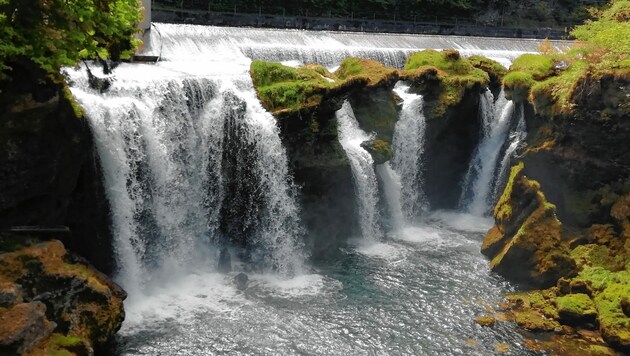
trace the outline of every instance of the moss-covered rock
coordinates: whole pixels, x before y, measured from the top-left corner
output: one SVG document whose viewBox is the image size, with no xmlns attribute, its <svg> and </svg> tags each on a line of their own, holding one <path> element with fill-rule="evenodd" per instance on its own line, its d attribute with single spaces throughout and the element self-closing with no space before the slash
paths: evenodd
<svg viewBox="0 0 630 356">
<path fill-rule="evenodd" d="M 507 73 L 507 68 L 500 64 L 500 63 L 482 56 L 475 55 L 467 58 L 470 63 L 476 68 L 480 69 L 487 73 L 488 73 L 490 81 L 489 85 L 493 90 L 493 94 L 497 95 L 500 88 L 504 77 Z"/>
<path fill-rule="evenodd" d="M 17 250 L 0 254 L 0 280 L 11 284 L 20 291 L 20 297 L 12 307 L 3 313 L 9 313 L 16 308 L 43 312 L 21 314 L 24 318 L 11 318 L 15 323 L 19 321 L 26 326 L 37 322 L 39 332 L 35 342 L 30 335 L 14 331 L 5 333 L 1 332 L 0 351 L 20 350 L 23 354 L 70 354 L 87 355 L 93 353 L 93 349 L 103 346 L 119 329 L 124 318 L 123 300 L 126 296 L 125 292 L 104 275 L 74 256 L 67 253 L 62 243 L 55 240 L 45 242 L 19 237 L 25 246 Z M 39 314 L 45 315 L 44 319 L 38 318 Z"/>
<path fill-rule="evenodd" d="M 622 305 L 622 300 L 630 294 L 630 270 L 625 270 L 616 272 L 612 272 L 600 267 L 586 267 L 575 279 L 583 282 L 591 286 L 592 290 L 594 304 L 597 310 L 600 326 L 600 330 L 605 341 L 614 347 L 626 351 L 630 351 L 630 317 L 623 312 Z"/>
<path fill-rule="evenodd" d="M 481 326 L 490 327 L 494 326 L 496 322 L 496 319 L 492 316 L 486 315 L 482 315 L 484 316 L 479 316 L 475 318 L 475 322 Z"/>
<path fill-rule="evenodd" d="M 411 54 L 408 58 L 404 68 L 403 78 L 412 82 L 425 96 L 425 103 L 426 111 L 435 117 L 443 116 L 447 109 L 461 102 L 466 90 L 477 88 L 481 90 L 487 87 L 491 79 L 487 72 L 474 66 L 469 59 L 463 57 L 455 50 L 436 51 L 432 50 L 425 50 Z M 476 64 L 481 67 L 480 60 L 475 60 Z"/>
<path fill-rule="evenodd" d="M 339 68 L 335 73 L 331 73 L 320 65 L 307 64 L 297 68 L 285 66 L 279 63 L 260 61 L 253 61 L 250 67 L 250 72 L 255 89 L 262 104 L 265 108 L 277 116 L 306 109 L 311 109 L 321 104 L 324 98 L 343 94 L 357 88 L 391 85 L 399 78 L 398 70 L 386 67 L 381 63 L 376 61 L 356 58 L 347 58 L 341 64 Z"/>
<path fill-rule="evenodd" d="M 374 160 L 374 164 L 382 164 L 386 162 L 391 159 L 393 155 L 393 151 L 390 143 L 381 139 L 376 139 L 361 143 L 361 147 L 362 147 L 370 153 Z"/>
<path fill-rule="evenodd" d="M 557 298 L 556 301 L 559 317 L 562 323 L 573 326 L 588 324 L 594 325 L 595 326 L 597 322 L 597 312 L 595 308 L 595 305 L 589 296 L 582 293 L 576 294 L 569 294 Z"/>
<path fill-rule="evenodd" d="M 523 174 L 523 164 L 513 167 L 505 190 L 494 210 L 494 215 L 496 224 L 485 237 L 482 246 L 482 252 L 491 259 L 490 265 L 492 270 L 517 281 L 531 285 L 540 286 L 553 286 L 559 278 L 574 273 L 575 264 L 569 255 L 568 245 L 562 239 L 562 226 L 555 214 L 555 208 L 552 204 L 548 203 L 537 182 L 527 179 Z"/>
</svg>

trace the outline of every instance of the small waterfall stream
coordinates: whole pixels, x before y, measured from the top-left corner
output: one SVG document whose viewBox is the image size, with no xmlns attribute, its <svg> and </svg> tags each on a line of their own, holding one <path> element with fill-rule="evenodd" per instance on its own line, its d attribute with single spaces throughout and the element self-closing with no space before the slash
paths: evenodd
<svg viewBox="0 0 630 356">
<path fill-rule="evenodd" d="M 423 96 L 408 92 L 410 87 L 402 82 L 398 82 L 393 90 L 402 100 L 402 107 L 399 118 L 395 126 L 392 146 L 394 153 L 392 160 L 392 167 L 400 177 L 401 187 L 401 201 L 402 209 L 405 219 L 410 220 L 418 216 L 420 212 L 426 208 L 426 198 L 423 190 L 422 165 L 425 135 L 425 118 L 423 112 Z"/>
<path fill-rule="evenodd" d="M 462 195 L 462 202 L 465 202 L 465 209 L 473 215 L 482 216 L 486 214 L 490 208 L 489 195 L 498 157 L 506 138 L 509 126 L 509 120 L 512 115 L 513 107 L 512 102 L 505 99 L 502 92 L 495 104 L 491 91 L 487 90 L 480 96 L 480 113 L 482 132 L 480 142 L 476 149 L 465 177 Z"/>
<path fill-rule="evenodd" d="M 382 232 L 379 223 L 379 217 L 378 204 L 379 200 L 378 191 L 378 184 L 374 168 L 374 161 L 371 155 L 360 144 L 373 138 L 360 128 L 349 101 L 345 101 L 341 109 L 336 112 L 336 116 L 338 123 L 339 140 L 350 162 L 355 185 L 356 197 L 359 208 L 360 223 L 363 237 L 370 240 L 375 240 L 382 236 Z"/>
<path fill-rule="evenodd" d="M 479 144 L 475 151 L 464 180 L 460 205 L 469 213 L 476 216 L 484 216 L 489 212 L 496 197 L 496 186 L 500 185 L 503 179 L 501 175 L 511 156 L 519 144 L 525 129 L 521 106 L 518 110 L 519 115 L 512 101 L 506 99 L 503 92 L 499 93 L 499 97 L 495 102 L 491 92 L 487 90 L 480 96 L 480 108 L 479 113 L 482 125 L 482 133 Z"/>
<path fill-rule="evenodd" d="M 406 221 L 403 213 L 401 201 L 402 201 L 402 187 L 400 178 L 396 172 L 391 167 L 390 163 L 387 162 L 383 164 L 376 165 L 375 170 L 383 186 L 382 188 L 390 216 L 390 228 L 395 231 L 401 230 L 405 225 Z"/>
</svg>

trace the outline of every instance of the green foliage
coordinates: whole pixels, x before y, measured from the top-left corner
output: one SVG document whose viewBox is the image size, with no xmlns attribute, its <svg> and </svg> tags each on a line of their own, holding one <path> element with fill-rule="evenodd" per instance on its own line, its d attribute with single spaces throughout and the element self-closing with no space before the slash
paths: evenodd
<svg viewBox="0 0 630 356">
<path fill-rule="evenodd" d="M 570 114 L 575 106 L 575 99 L 589 94 L 584 89 L 584 82 L 597 80 L 606 75 L 621 78 L 630 78 L 630 40 L 630 0 L 612 0 L 608 7 L 600 11 L 593 11 L 598 19 L 587 21 L 584 25 L 578 26 L 570 33 L 579 40 L 573 48 L 563 53 L 554 53 L 548 50 L 543 54 L 526 54 L 516 59 L 510 68 L 510 73 L 503 79 L 506 92 L 514 90 L 520 95 L 524 94 L 525 87 L 529 90 L 529 98 L 538 113 L 552 117 Z"/>
<path fill-rule="evenodd" d="M 138 0 L 35 0 L 31 1 L 13 0 L 0 0 L 0 78 L 5 77 L 11 62 L 23 59 L 31 60 L 49 73 L 57 73 L 62 66 L 75 65 L 80 59 L 101 58 L 128 59 L 138 42 L 132 36 L 137 32 L 136 25 L 141 20 L 141 12 Z"/>
<path fill-rule="evenodd" d="M 542 80 L 552 75 L 554 71 L 554 60 L 549 56 L 538 54 L 524 54 L 514 60 L 514 61 L 510 67 L 510 71 L 516 71 L 528 73 L 535 80 Z"/>
</svg>

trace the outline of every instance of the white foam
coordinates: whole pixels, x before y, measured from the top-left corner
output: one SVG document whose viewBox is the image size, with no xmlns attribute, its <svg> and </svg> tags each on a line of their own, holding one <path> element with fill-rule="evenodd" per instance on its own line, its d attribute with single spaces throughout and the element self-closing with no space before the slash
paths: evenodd
<svg viewBox="0 0 630 356">
<path fill-rule="evenodd" d="M 491 217 L 482 217 L 467 213 L 443 210 L 439 210 L 431 213 L 428 219 L 436 221 L 443 225 L 459 231 L 474 232 L 485 233 L 493 226 L 494 222 Z"/>
</svg>

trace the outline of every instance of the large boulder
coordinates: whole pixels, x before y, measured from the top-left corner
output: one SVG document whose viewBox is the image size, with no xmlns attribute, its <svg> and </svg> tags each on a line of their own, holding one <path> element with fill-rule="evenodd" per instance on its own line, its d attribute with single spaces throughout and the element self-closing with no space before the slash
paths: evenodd
<svg viewBox="0 0 630 356">
<path fill-rule="evenodd" d="M 0 284 L 5 295 L 14 296 L 10 298 L 4 298 L 5 305 L 0 311 L 0 354 L 20 353 L 25 354 L 54 354 L 64 349 L 66 354 L 91 355 L 94 351 L 108 342 L 121 326 L 124 316 L 123 301 L 127 294 L 106 276 L 95 269 L 81 259 L 68 253 L 61 242 L 56 240 L 42 242 L 25 238 L 16 239 L 3 237 L 3 249 L 10 245 L 10 251 L 0 253 Z"/>
</svg>

